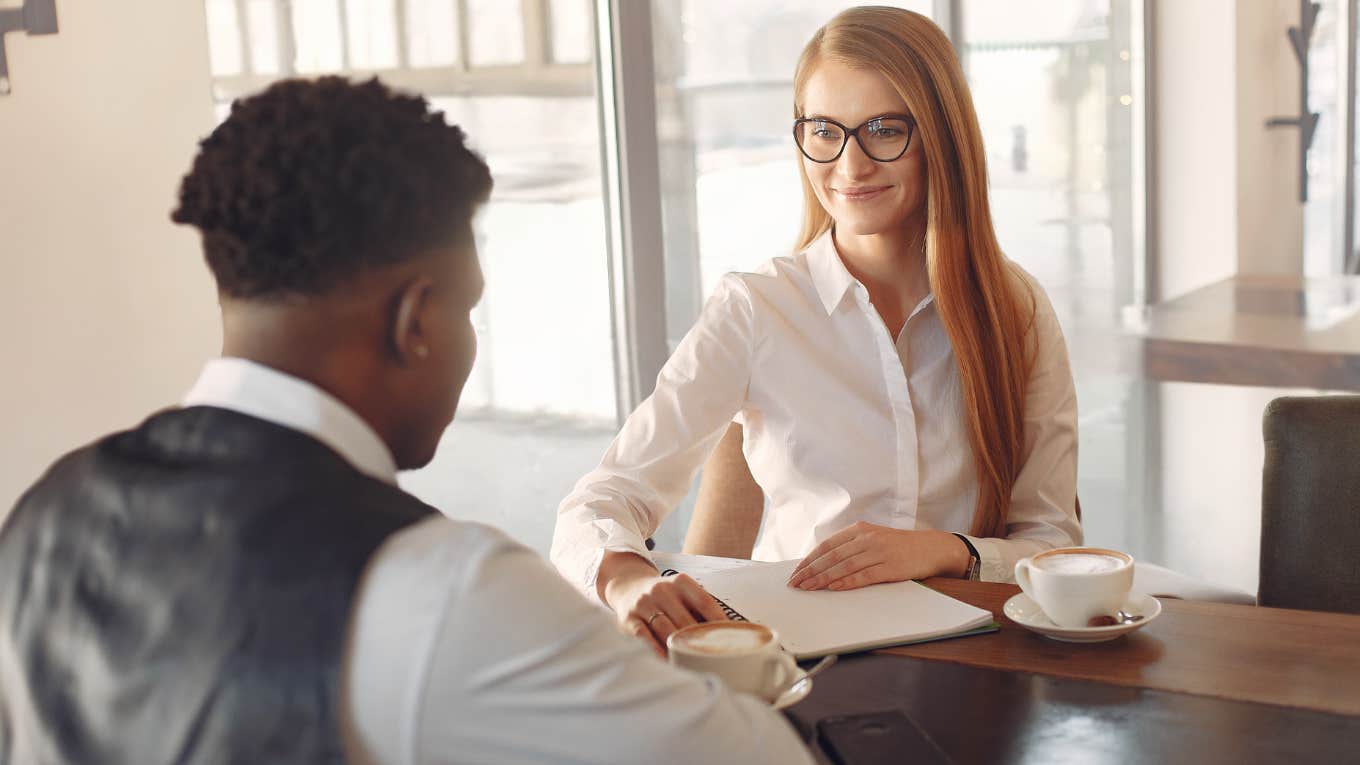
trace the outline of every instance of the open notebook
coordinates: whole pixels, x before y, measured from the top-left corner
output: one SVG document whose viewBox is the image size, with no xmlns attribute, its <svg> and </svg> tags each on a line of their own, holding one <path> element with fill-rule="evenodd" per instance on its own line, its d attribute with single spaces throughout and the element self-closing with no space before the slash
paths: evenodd
<svg viewBox="0 0 1360 765">
<path fill-rule="evenodd" d="M 665 573 L 684 572 L 693 577 L 724 605 L 730 616 L 763 624 L 777 631 L 784 648 L 798 660 L 809 658 L 992 631 L 998 628 L 990 612 L 956 600 L 911 581 L 881 584 L 850 591 L 805 591 L 789 588 L 785 583 L 799 561 L 762 563 L 677 554 L 653 553 L 654 562 Z"/>
</svg>

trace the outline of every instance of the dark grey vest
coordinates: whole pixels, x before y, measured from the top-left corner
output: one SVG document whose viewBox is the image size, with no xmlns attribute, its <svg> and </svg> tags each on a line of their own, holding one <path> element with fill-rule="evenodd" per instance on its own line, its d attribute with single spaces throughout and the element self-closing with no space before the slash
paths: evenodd
<svg viewBox="0 0 1360 765">
<path fill-rule="evenodd" d="M 135 430 L 116 434 L 63 458 L 21 499 L 0 533 L 0 662 L 10 661 L 22 679 L 0 690 L 0 763 L 7 765 L 62 763 L 153 765 L 160 763 L 330 763 L 343 761 L 337 718 L 337 688 L 351 599 L 367 560 L 390 534 L 429 515 L 431 509 L 398 489 L 363 475 L 324 445 L 301 433 L 217 407 L 195 407 L 156 414 Z"/>
</svg>

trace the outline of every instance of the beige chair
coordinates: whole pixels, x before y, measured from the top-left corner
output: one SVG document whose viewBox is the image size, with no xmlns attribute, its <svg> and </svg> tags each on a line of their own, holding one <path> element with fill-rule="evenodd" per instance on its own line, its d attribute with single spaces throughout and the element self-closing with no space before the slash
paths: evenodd
<svg viewBox="0 0 1360 765">
<path fill-rule="evenodd" d="M 729 428 L 705 464 L 695 507 L 683 547 L 684 553 L 750 559 L 763 518 L 765 501 L 763 492 L 752 476 L 742 451 L 743 427 L 734 423 Z"/>
</svg>

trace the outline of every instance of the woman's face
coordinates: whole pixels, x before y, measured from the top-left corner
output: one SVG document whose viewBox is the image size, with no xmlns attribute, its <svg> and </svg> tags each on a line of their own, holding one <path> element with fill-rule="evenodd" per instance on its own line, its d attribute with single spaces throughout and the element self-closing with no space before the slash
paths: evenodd
<svg viewBox="0 0 1360 765">
<path fill-rule="evenodd" d="M 926 197 L 925 158 L 920 130 L 914 130 L 906 152 L 893 162 L 880 162 L 870 158 L 855 138 L 850 138 L 839 158 L 830 163 L 817 163 L 802 155 L 803 167 L 818 199 L 835 222 L 839 234 L 868 235 L 899 232 L 923 210 Z M 870 69 L 855 69 L 836 62 L 826 61 L 818 65 L 806 83 L 802 96 L 805 117 L 824 117 L 834 120 L 851 129 L 877 117 L 888 115 L 911 115 L 907 105 L 882 74 Z M 867 140 L 866 129 L 859 132 Z"/>
</svg>

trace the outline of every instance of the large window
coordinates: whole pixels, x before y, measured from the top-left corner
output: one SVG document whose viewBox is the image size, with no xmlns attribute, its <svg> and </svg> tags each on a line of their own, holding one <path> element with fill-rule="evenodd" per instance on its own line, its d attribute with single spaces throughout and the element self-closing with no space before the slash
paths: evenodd
<svg viewBox="0 0 1360 765">
<path fill-rule="evenodd" d="M 1080 420 L 1079 483 L 1087 541 L 1156 557 L 1158 553 L 1145 545 L 1144 525 L 1152 505 L 1144 480 L 1150 468 L 1141 447 L 1145 438 L 1144 385 L 1137 345 L 1128 339 L 1122 316 L 1144 300 L 1143 170 L 1141 157 L 1143 114 L 1141 23 L 1135 4 L 1122 0 L 1050 0 L 1040 15 L 1031 5 L 997 0 L 968 0 L 963 6 L 964 61 L 987 148 L 993 216 L 999 239 L 1008 255 L 1036 277 L 1052 301 L 1064 331 L 1077 387 Z"/>
<path fill-rule="evenodd" d="M 1319 116 L 1306 164 L 1308 200 L 1304 207 L 1304 275 L 1311 277 L 1329 277 L 1340 273 L 1346 268 L 1347 254 L 1346 217 L 1352 212 L 1346 209 L 1346 189 L 1348 181 L 1345 164 L 1347 132 L 1346 105 L 1347 74 L 1345 53 L 1347 46 L 1346 0 L 1322 0 L 1308 51 L 1308 108 Z"/>
</svg>

